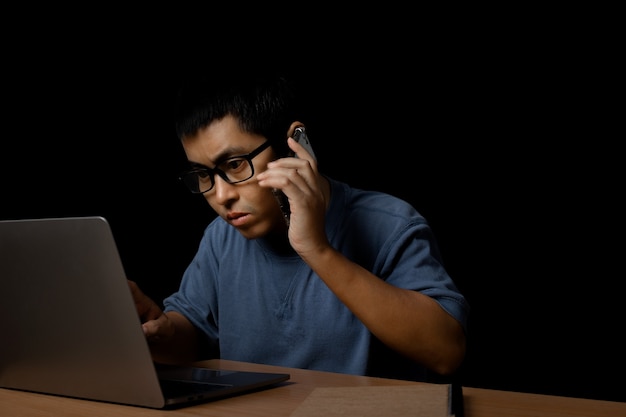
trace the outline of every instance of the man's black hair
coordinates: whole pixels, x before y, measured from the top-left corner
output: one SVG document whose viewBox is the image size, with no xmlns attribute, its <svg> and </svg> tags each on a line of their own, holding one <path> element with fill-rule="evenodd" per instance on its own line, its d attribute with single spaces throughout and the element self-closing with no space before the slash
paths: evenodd
<svg viewBox="0 0 626 417">
<path fill-rule="evenodd" d="M 288 149 L 286 144 L 287 134 L 290 124 L 296 120 L 301 120 L 298 107 L 295 83 L 278 73 L 255 72 L 250 74 L 208 72 L 202 75 L 189 77 L 179 88 L 175 106 L 175 127 L 177 136 L 181 139 L 194 134 L 214 121 L 219 120 L 228 115 L 236 116 L 243 131 L 260 135 L 267 138 L 278 155 L 286 155 Z"/>
</svg>

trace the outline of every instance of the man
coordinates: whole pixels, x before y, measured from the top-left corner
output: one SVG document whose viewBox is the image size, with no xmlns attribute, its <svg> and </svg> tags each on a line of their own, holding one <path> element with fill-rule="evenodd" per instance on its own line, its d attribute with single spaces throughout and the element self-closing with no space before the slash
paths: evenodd
<svg viewBox="0 0 626 417">
<path fill-rule="evenodd" d="M 218 358 L 354 374 L 428 381 L 430 375 L 452 375 L 465 358 L 468 304 L 443 267 L 432 231 L 423 217 L 406 202 L 387 194 L 356 189 L 319 173 L 316 158 L 291 137 L 298 126 L 304 126 L 290 82 L 280 77 L 251 76 L 243 80 L 227 76 L 219 78 L 192 81 L 180 90 L 175 126 L 191 168 L 180 177 L 193 193 L 201 193 L 218 216 L 207 226 L 196 254 L 184 274 L 179 290 L 164 300 L 164 312 L 130 280 L 130 284 L 155 361 L 172 363 Z M 288 224 L 277 200 L 283 192 L 291 212 Z"/>
</svg>

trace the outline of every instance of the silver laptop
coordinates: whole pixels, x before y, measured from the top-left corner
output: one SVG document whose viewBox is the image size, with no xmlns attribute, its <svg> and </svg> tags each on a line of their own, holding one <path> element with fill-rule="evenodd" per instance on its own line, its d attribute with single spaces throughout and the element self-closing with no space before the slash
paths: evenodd
<svg viewBox="0 0 626 417">
<path fill-rule="evenodd" d="M 102 217 L 55 218 L 0 221 L 0 330 L 0 387 L 70 397 L 153 408 L 176 408 L 277 386 L 290 378 L 290 374 L 217 370 L 191 367 L 164 366 L 153 362 L 127 283 L 125 272 L 108 222 Z"/>
</svg>

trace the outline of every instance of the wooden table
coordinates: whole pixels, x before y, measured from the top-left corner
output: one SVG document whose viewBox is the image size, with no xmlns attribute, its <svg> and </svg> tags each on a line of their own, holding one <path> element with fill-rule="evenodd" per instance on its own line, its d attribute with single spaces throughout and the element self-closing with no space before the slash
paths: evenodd
<svg viewBox="0 0 626 417">
<path fill-rule="evenodd" d="M 137 407 L 74 399 L 4 389 L 0 389 L 0 417 L 41 417 L 45 416 L 64 417 L 110 417 L 161 416 L 174 417 L 185 416 L 272 417 L 289 416 L 308 396 L 317 387 L 395 386 L 420 384 L 416 382 L 339 374 L 221 360 L 202 361 L 196 365 L 215 368 L 276 372 L 288 372 L 291 376 L 290 380 L 277 387 L 261 391 L 194 406 L 172 410 L 155 410 Z M 626 417 L 626 403 L 493 390 L 468 387 L 463 387 L 465 410 L 465 417 L 563 417 L 568 416 L 609 417 Z"/>
</svg>

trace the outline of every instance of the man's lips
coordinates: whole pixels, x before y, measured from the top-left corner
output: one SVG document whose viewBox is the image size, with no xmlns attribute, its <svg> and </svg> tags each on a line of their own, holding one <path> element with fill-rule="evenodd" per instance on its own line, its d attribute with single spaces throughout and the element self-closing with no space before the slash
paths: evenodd
<svg viewBox="0 0 626 417">
<path fill-rule="evenodd" d="M 245 223 L 249 217 L 249 213 L 231 212 L 233 213 L 228 213 L 226 217 L 229 222 L 234 226 L 240 226 L 244 224 L 246 224 Z"/>
</svg>

